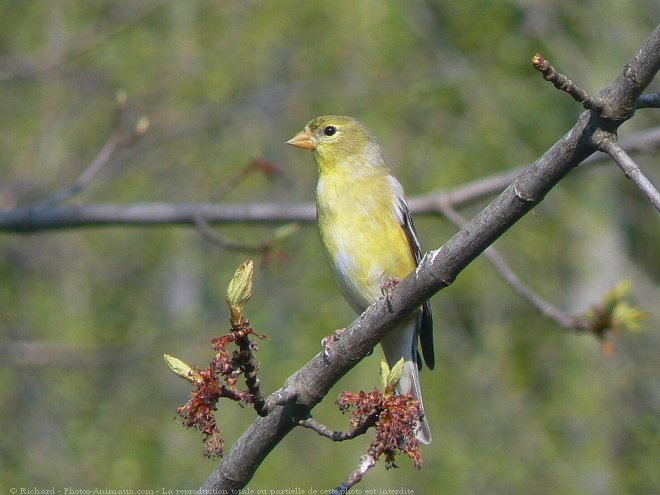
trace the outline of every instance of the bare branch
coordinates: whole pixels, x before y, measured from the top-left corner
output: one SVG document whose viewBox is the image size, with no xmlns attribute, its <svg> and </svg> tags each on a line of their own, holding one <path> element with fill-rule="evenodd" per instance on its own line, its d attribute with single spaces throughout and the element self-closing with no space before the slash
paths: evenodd
<svg viewBox="0 0 660 495">
<path fill-rule="evenodd" d="M 426 254 L 415 272 L 403 280 L 388 294 L 389 304 L 382 298 L 370 307 L 344 331 L 341 338 L 334 343 L 331 359 L 324 359 L 321 352 L 288 379 L 287 384 L 297 391 L 296 400 L 275 408 L 266 418 L 257 418 L 240 438 L 200 489 L 200 493 L 239 490 L 247 484 L 261 463 L 277 444 L 302 420 L 309 417 L 309 411 L 322 400 L 336 382 L 366 356 L 396 323 L 416 309 L 427 299 L 440 290 L 450 285 L 464 268 L 509 228 L 539 203 L 550 190 L 577 165 L 596 150 L 592 135 L 603 126 L 611 132 L 634 114 L 630 110 L 641 93 L 654 77 L 660 65 L 660 26 L 658 26 L 612 84 L 598 94 L 607 105 L 607 113 L 584 112 L 571 130 L 519 176 L 504 191 L 469 222 L 441 248 Z"/>
<path fill-rule="evenodd" d="M 132 132 L 125 137 L 121 137 L 121 123 L 126 101 L 126 96 L 124 92 L 119 92 L 117 96 L 117 103 L 113 118 L 110 136 L 95 158 L 77 179 L 72 186 L 56 194 L 51 198 L 37 203 L 35 207 L 52 207 L 64 202 L 74 196 L 81 193 L 108 162 L 113 155 L 118 149 L 132 146 L 140 140 L 148 130 L 150 124 L 148 117 L 141 117 L 137 122 Z"/>
<path fill-rule="evenodd" d="M 311 429 L 320 435 L 330 439 L 333 441 L 338 442 L 349 440 L 366 433 L 368 429 L 375 425 L 376 421 L 378 420 L 379 414 L 372 414 L 361 423 L 358 427 L 346 432 L 333 430 L 310 417 L 299 421 L 297 425 Z"/>
<path fill-rule="evenodd" d="M 315 205 L 311 203 L 212 204 L 206 203 L 164 203 L 137 203 L 126 205 L 106 204 L 76 205 L 45 208 L 39 205 L 21 206 L 8 210 L 0 210 L 0 231 L 28 232 L 85 227 L 167 225 L 197 225 L 196 217 L 200 216 L 208 223 L 276 223 L 289 222 L 310 223 L 315 220 Z M 449 191 L 440 190 L 409 198 L 409 204 L 414 214 L 442 214 L 440 204 L 450 204 L 455 207 L 469 204 L 502 190 L 523 171 L 524 166 L 472 181 Z M 646 152 L 657 149 L 660 145 L 660 126 L 632 134 L 621 141 L 621 146 L 630 152 L 639 151 Z M 585 159 L 582 164 L 601 162 L 610 159 L 606 153 L 597 152 Z"/>
<path fill-rule="evenodd" d="M 631 180 L 644 194 L 655 208 L 660 212 L 660 193 L 642 171 L 637 164 L 625 151 L 614 138 L 610 139 L 604 139 L 600 142 L 601 150 L 609 154 L 623 171 L 627 178 Z"/>
<path fill-rule="evenodd" d="M 439 204 L 451 204 L 457 206 L 469 204 L 484 197 L 501 191 L 524 170 L 524 167 L 519 167 L 502 173 L 493 175 L 470 182 L 451 191 L 436 191 L 410 198 L 408 202 L 412 212 L 416 214 L 434 212 L 440 213 Z"/>
<path fill-rule="evenodd" d="M 201 234 L 208 240 L 227 250 L 234 251 L 255 253 L 261 255 L 267 255 L 273 251 L 275 244 L 291 234 L 297 230 L 297 224 L 291 223 L 277 229 L 271 237 L 260 243 L 253 244 L 235 241 L 215 230 L 206 219 L 203 210 L 198 210 L 194 216 L 194 222 Z M 251 175 L 257 172 L 261 172 L 267 175 L 274 175 L 280 171 L 279 167 L 272 162 L 259 158 L 255 158 L 250 161 L 234 175 L 225 181 L 212 195 L 208 202 L 218 201 L 224 197 L 243 182 Z"/>
<path fill-rule="evenodd" d="M 549 318 L 562 327 L 568 330 L 582 330 L 586 327 L 580 318 L 572 317 L 567 314 L 544 299 L 529 287 L 523 283 L 513 270 L 508 265 L 505 260 L 497 250 L 491 246 L 482 253 L 491 263 L 497 271 L 522 298 L 526 300 L 541 312 L 542 315 Z M 461 215 L 448 204 L 442 205 L 444 216 L 459 227 L 463 227 L 467 222 Z"/>
<path fill-rule="evenodd" d="M 537 52 L 532 59 L 532 63 L 535 68 L 543 74 L 544 79 L 550 81 L 558 89 L 567 93 L 577 101 L 582 104 L 585 109 L 593 109 L 600 112 L 604 104 L 596 98 L 589 96 L 587 92 L 578 87 L 570 78 L 559 72 L 544 58 L 542 54 Z"/>
</svg>

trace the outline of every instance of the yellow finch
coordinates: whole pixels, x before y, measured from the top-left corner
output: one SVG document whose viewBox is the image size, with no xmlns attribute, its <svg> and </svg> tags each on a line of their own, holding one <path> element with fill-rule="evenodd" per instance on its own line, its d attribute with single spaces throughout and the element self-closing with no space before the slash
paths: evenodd
<svg viewBox="0 0 660 495">
<path fill-rule="evenodd" d="M 391 174 L 384 161 L 382 150 L 376 139 L 364 125 L 351 117 L 329 115 L 312 119 L 288 144 L 312 151 L 319 173 L 316 195 L 318 227 L 322 244 L 344 298 L 359 315 L 380 297 L 387 286 L 398 279 L 402 279 L 414 271 L 422 255 L 402 186 Z M 427 366 L 433 369 L 434 361 L 431 308 L 427 300 L 423 306 L 389 332 L 381 344 L 390 368 L 403 357 L 404 371 L 397 389 L 400 394 L 412 393 L 423 409 L 418 369 L 422 367 L 417 344 L 418 337 Z M 431 436 L 427 421 L 423 418 L 417 434 L 418 441 L 430 444 Z"/>
</svg>

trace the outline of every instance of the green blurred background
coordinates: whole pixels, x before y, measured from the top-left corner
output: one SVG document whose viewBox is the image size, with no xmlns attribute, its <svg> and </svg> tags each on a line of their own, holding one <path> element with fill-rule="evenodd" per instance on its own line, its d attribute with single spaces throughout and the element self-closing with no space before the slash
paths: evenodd
<svg viewBox="0 0 660 495">
<path fill-rule="evenodd" d="M 106 168 L 73 203 L 202 202 L 256 155 L 279 164 L 284 172 L 272 179 L 254 175 L 230 193 L 225 202 L 312 201 L 317 174 L 311 156 L 283 144 L 311 118 L 324 113 L 351 114 L 369 125 L 382 142 L 388 162 L 410 196 L 452 187 L 532 161 L 572 126 L 581 108 L 531 69 L 530 58 L 537 49 L 590 93 L 611 82 L 660 19 L 657 0 L 600 0 L 328 1 L 30 1 L 0 0 L 0 201 L 5 208 L 45 198 L 73 183 L 108 138 L 117 90 L 127 92 L 126 131 L 143 114 L 152 120 L 148 134 L 138 144 L 115 154 Z M 644 333 L 622 335 L 613 356 L 605 359 L 595 338 L 568 334 L 546 320 L 514 293 L 481 258 L 432 301 L 436 317 L 437 369 L 421 376 L 435 442 L 424 449 L 425 467 L 419 472 L 403 457 L 398 471 L 376 466 L 357 490 L 409 488 L 416 493 L 473 494 L 652 494 L 660 489 L 659 243 L 657 214 L 612 163 L 577 169 L 496 245 L 522 279 L 551 301 L 573 313 L 585 311 L 622 278 L 633 278 L 635 303 L 649 312 Z M 161 358 L 164 351 L 203 366 L 210 360 L 209 339 L 228 328 L 224 292 L 232 273 L 247 255 L 222 250 L 188 227 L 116 227 L 0 236 L 0 488 L 21 487 L 167 489 L 199 487 L 217 463 L 203 458 L 199 433 L 183 429 L 175 420 L 175 408 L 186 401 L 189 386 L 168 371 Z M 247 309 L 256 329 L 269 335 L 259 353 L 265 390 L 272 391 L 319 350 L 319 339 L 355 319 L 335 287 L 311 224 L 282 244 L 288 259 L 257 263 L 254 299 Z M 355 467 L 371 436 L 336 445 L 305 429 L 293 432 L 265 461 L 248 487 L 255 489 L 335 487 Z M 344 378 L 315 411 L 316 418 L 340 430 L 349 424 L 333 403 L 341 389 L 370 390 L 378 383 L 378 352 Z M 222 405 L 218 420 L 229 447 L 255 416 L 251 411 L 230 404 Z M 456 230 L 443 218 L 419 216 L 416 221 L 424 249 L 438 248 Z M 245 243 L 267 239 L 274 226 L 223 226 L 221 232 Z M 644 109 L 620 130 L 622 136 L 660 124 L 659 112 Z M 658 184 L 657 153 L 635 156 Z M 468 217 L 484 204 L 461 210 Z"/>
</svg>

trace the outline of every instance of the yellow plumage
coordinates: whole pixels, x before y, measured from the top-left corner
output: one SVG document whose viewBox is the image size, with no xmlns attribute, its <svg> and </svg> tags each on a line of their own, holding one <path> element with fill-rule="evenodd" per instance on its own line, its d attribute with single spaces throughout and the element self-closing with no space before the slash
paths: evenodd
<svg viewBox="0 0 660 495">
<path fill-rule="evenodd" d="M 384 175 L 353 180 L 346 174 L 327 177 L 321 174 L 317 190 L 317 212 L 320 237 L 336 273 L 338 283 L 348 301 L 356 311 L 361 312 L 382 295 L 381 286 L 393 277 L 404 278 L 415 269 L 416 265 L 404 232 L 401 228 L 390 205 L 397 204 L 389 182 L 389 176 Z"/>
<path fill-rule="evenodd" d="M 421 252 L 401 185 L 391 174 L 384 161 L 381 149 L 375 138 L 363 125 L 353 118 L 333 115 L 315 118 L 287 143 L 312 151 L 319 170 L 319 180 L 317 186 L 317 222 L 321 241 L 343 295 L 356 312 L 360 313 L 382 296 L 385 285 L 393 279 L 403 279 L 416 268 Z M 418 311 L 402 322 L 385 337 L 381 343 L 390 368 L 403 357 L 404 372 L 397 388 L 398 393 L 411 393 L 421 402 L 421 390 L 419 382 L 417 340 L 421 339 L 424 356 L 429 367 L 433 367 L 432 322 L 430 307 L 427 301 Z M 429 443 L 431 439 L 428 423 L 423 417 L 418 434 L 419 441 Z"/>
</svg>

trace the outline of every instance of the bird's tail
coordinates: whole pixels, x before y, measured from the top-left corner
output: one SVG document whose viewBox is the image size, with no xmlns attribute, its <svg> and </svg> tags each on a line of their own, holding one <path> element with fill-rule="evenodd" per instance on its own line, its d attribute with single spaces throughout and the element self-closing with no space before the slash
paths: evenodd
<svg viewBox="0 0 660 495">
<path fill-rule="evenodd" d="M 419 429 L 416 436 L 419 442 L 430 445 L 432 438 L 429 425 L 424 412 L 420 381 L 418 367 L 416 361 L 404 361 L 404 369 L 397 391 L 399 394 L 412 393 L 413 397 L 418 400 L 422 417 L 420 421 Z"/>
<path fill-rule="evenodd" d="M 418 441 L 424 444 L 429 444 L 431 441 L 431 434 L 428 422 L 424 414 L 424 409 L 417 360 L 417 356 L 413 354 L 414 339 L 416 339 L 416 319 L 411 322 L 407 321 L 400 329 L 395 328 L 382 340 L 381 345 L 390 369 L 403 357 L 404 361 L 404 369 L 396 390 L 398 394 L 405 394 L 412 393 L 413 397 L 418 400 L 420 407 L 420 411 L 422 416 L 417 434 Z"/>
</svg>

